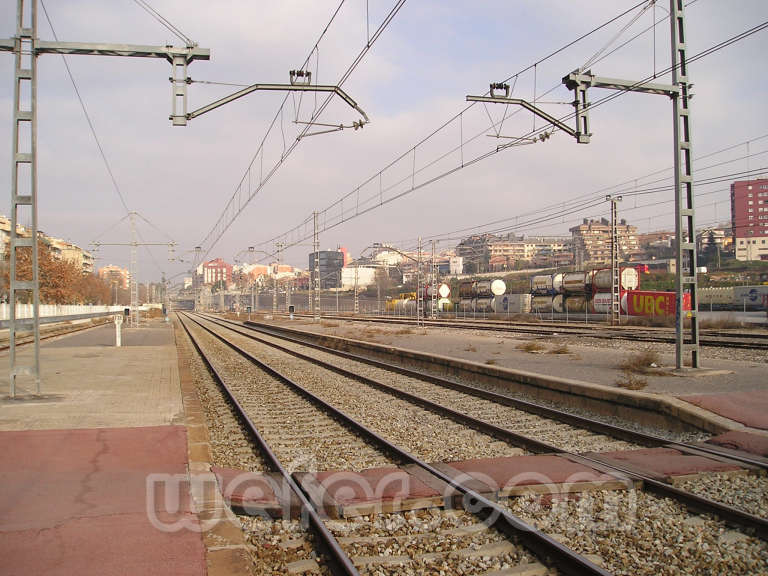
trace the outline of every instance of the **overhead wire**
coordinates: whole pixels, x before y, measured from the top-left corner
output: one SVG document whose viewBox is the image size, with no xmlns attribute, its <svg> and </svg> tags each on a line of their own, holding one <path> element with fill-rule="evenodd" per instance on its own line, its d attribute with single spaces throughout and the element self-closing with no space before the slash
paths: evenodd
<svg viewBox="0 0 768 576">
<path fill-rule="evenodd" d="M 118 184 L 101 142 L 97 134 L 92 120 L 80 92 L 65 55 L 60 54 L 68 75 L 88 124 L 90 131 L 95 141 L 101 157 L 117 195 L 123 207 L 126 212 L 130 212 L 124 196 Z M 58 43 L 59 39 L 49 16 L 44 0 L 40 0 L 46 20 L 54 38 Z"/>
<path fill-rule="evenodd" d="M 288 101 L 290 93 L 286 93 L 278 109 L 272 119 L 261 141 L 236 189 L 225 206 L 224 211 L 199 246 L 205 246 L 216 233 L 217 229 L 222 223 L 240 188 L 252 170 L 257 158 L 261 156 L 263 166 L 263 153 L 265 144 L 278 120 L 282 118 L 283 109 Z M 313 54 L 317 53 L 319 59 L 319 45 L 338 16 L 346 0 L 341 0 L 332 14 L 301 66 L 301 70 L 306 68 Z M 249 189 L 249 198 L 247 204 L 254 195 L 268 182 L 287 156 L 284 152 L 280 159 L 267 174 L 265 179 L 261 168 L 259 183 L 252 195 Z M 200 256 L 203 260 L 215 244 L 215 241 Z M 231 223 L 230 221 L 221 231 L 216 241 L 224 233 Z M 237 212 L 236 217 L 245 206 L 241 206 Z M 293 146 L 288 150 L 288 156 L 292 152 Z"/>
<path fill-rule="evenodd" d="M 186 44 L 187 47 L 191 47 L 197 45 L 193 41 L 174 25 L 153 8 L 144 0 L 135 0 L 133 1 L 148 13 L 162 25 Z"/>
<path fill-rule="evenodd" d="M 116 179 L 115 175 L 94 125 L 78 86 L 65 55 L 62 53 L 61 57 L 90 130 L 98 149 L 101 158 L 112 183 L 114 189 L 126 214 L 119 221 L 93 239 L 98 240 L 115 227 L 130 217 L 131 213 L 121 189 Z M 47 9 L 44 0 L 40 0 L 46 20 L 56 41 L 59 41 L 58 37 Z M 137 212 L 133 212 L 148 224 L 172 240 L 168 234 L 162 231 Z M 149 247 L 145 246 L 158 270 L 163 271 Z M 190 39 L 182 34 L 181 39 L 191 45 Z M 142 0 L 135 0 L 138 5 L 147 4 Z M 151 6 L 141 6 L 151 11 Z M 138 229 L 137 233 L 142 241 L 144 242 Z"/>
<path fill-rule="evenodd" d="M 675 188 L 672 184 L 652 188 L 648 186 L 669 180 L 671 176 L 643 183 L 643 188 L 636 187 L 639 181 L 671 170 L 671 168 L 665 168 L 587 193 L 528 212 L 483 223 L 422 237 L 423 240 L 439 239 L 444 240 L 456 240 L 471 232 L 475 234 L 490 233 L 496 230 L 505 230 L 506 228 L 490 228 L 508 222 L 515 221 L 515 226 L 519 225 L 521 219 L 537 217 L 540 215 L 547 216 L 554 213 L 553 219 L 560 217 L 561 209 L 569 212 L 582 209 L 592 201 L 598 205 L 604 203 L 605 192 L 611 191 L 615 194 L 622 194 L 628 197 L 667 192 Z M 743 177 L 753 177 L 760 174 L 766 168 L 757 168 L 750 170 L 733 172 L 706 178 L 698 178 L 694 184 L 699 187 Z M 729 145 L 717 150 L 695 157 L 694 163 L 723 154 L 750 143 L 761 141 L 768 138 L 768 133 L 738 143 Z M 750 158 L 768 154 L 768 150 L 748 154 L 742 155 L 732 159 L 703 166 L 695 164 L 695 173 L 699 173 Z M 400 242 L 415 242 L 414 238 Z M 623 188 L 632 184 L 634 188 Z"/>
<path fill-rule="evenodd" d="M 417 147 L 441 131 L 470 109 L 471 104 L 455 115 L 371 177 L 330 205 L 322 211 L 324 222 L 327 222 L 327 213 L 337 206 L 341 208 L 341 212 L 336 216 L 337 221 L 330 224 L 325 223 L 320 231 L 326 231 L 356 217 L 361 216 L 374 209 L 389 203 L 475 163 L 479 162 L 505 149 L 520 144 L 516 142 L 498 146 L 495 150 L 491 150 L 468 161 L 464 161 L 462 152 L 462 161 L 461 165 L 445 171 L 439 175 L 406 190 L 385 200 L 381 199 L 381 192 L 377 193 L 380 201 L 373 206 L 357 211 L 348 217 L 343 207 L 344 201 L 354 195 L 358 195 L 361 188 L 370 183 L 388 169 L 415 151 Z M 687 59 L 689 63 L 711 54 L 764 29 L 765 25 L 759 25 L 719 43 Z M 301 236 L 299 231 L 304 228 L 311 217 L 308 217 L 299 225 L 286 232 L 261 243 L 261 245 L 269 244 L 281 239 L 289 247 L 305 240 L 307 235 Z M 622 95 L 627 91 L 623 90 L 606 97 L 591 105 L 591 109 Z M 533 137 L 545 131 L 549 128 L 545 127 L 525 134 L 520 138 Z M 431 162 L 433 164 L 458 150 L 458 146 Z M 552 55 L 562 50 L 562 48 L 524 69 L 529 70 Z M 631 9 L 614 18 L 610 22 L 614 21 L 644 3 L 642 2 Z M 572 113 L 561 118 L 561 121 L 572 119 L 575 115 Z M 654 77 L 650 76 L 636 84 L 641 85 Z M 390 187 L 392 188 L 401 183 L 409 178 L 405 177 Z M 672 71 L 674 67 L 670 65 L 662 74 Z M 295 234 L 297 235 L 295 241 L 287 241 Z M 603 54 L 597 61 L 604 59 L 609 54 Z M 372 199 L 374 194 L 368 200 L 364 200 L 363 206 Z M 593 31 L 601 28 L 608 23 L 594 29 Z M 575 41 L 565 45 L 572 46 Z M 546 92 L 554 90 L 559 84 Z M 518 75 L 512 75 L 506 81 L 510 79 Z M 419 172 L 427 168 L 422 166 Z M 686 5 L 693 4 L 695 0 Z"/>
<path fill-rule="evenodd" d="M 326 213 L 344 202 L 366 185 L 370 183 L 383 172 L 391 168 L 403 159 L 413 153 L 415 149 L 422 145 L 459 119 L 477 103 L 472 102 L 421 139 L 414 145 L 379 170 L 372 176 L 354 189 L 331 204 L 322 211 Z M 649 0 L 643 0 L 603 23 L 593 28 L 588 32 L 583 34 L 506 78 L 504 84 L 530 70 L 588 37 L 624 17 L 645 4 Z M 461 166 L 445 172 L 442 177 L 448 176 L 462 169 L 485 159 L 501 150 L 496 149 L 475 158 L 467 162 L 462 161 Z M 271 244 L 280 238 L 284 238 L 305 225 L 310 216 L 297 226 L 285 233 L 281 234 L 259 244 L 261 245 Z M 382 206 L 400 198 L 406 194 L 401 193 L 394 197 L 379 203 L 376 207 Z M 437 180 L 431 178 L 430 180 L 405 193 L 413 192 Z M 332 226 L 323 228 L 326 230 L 348 220 L 341 213 L 339 222 Z M 455 147 L 433 163 L 457 151 L 460 147 Z M 559 84 L 545 92 L 542 96 L 546 95 L 561 85 Z M 371 210 L 366 209 L 352 217 L 363 215 Z M 467 143 L 471 142 L 482 135 L 478 134 L 468 140 Z M 503 148 L 514 146 L 515 142 L 508 144 Z M 517 110 L 508 116 L 516 115 L 521 110 Z M 306 240 L 306 236 L 297 241 Z M 483 129 L 483 133 L 488 129 Z"/>
</svg>

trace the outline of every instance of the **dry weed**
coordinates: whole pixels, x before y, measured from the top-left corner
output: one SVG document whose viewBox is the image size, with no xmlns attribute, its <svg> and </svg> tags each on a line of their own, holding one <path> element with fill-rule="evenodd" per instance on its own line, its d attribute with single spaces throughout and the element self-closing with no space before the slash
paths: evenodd
<svg viewBox="0 0 768 576">
<path fill-rule="evenodd" d="M 641 390 L 647 386 L 647 379 L 637 376 L 627 370 L 623 370 L 623 379 L 619 379 L 614 383 L 619 387 L 631 390 Z"/>
<path fill-rule="evenodd" d="M 641 350 L 624 359 L 617 367 L 626 373 L 647 374 L 655 367 L 659 367 L 661 363 L 658 352 L 651 350 Z"/>
<path fill-rule="evenodd" d="M 560 344 L 549 350 L 550 355 L 551 354 L 570 354 L 571 352 L 568 347 L 567 344 Z"/>
<path fill-rule="evenodd" d="M 519 344 L 516 348 L 519 350 L 529 353 L 535 353 L 540 352 L 544 350 L 544 346 L 538 342 L 534 341 L 529 341 Z"/>
</svg>

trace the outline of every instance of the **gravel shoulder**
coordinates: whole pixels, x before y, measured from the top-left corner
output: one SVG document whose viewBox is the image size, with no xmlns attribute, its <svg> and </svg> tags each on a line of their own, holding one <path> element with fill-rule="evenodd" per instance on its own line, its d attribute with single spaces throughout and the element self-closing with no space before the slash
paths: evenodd
<svg viewBox="0 0 768 576">
<path fill-rule="evenodd" d="M 768 352 L 721 348 L 702 348 L 702 366 L 714 374 L 695 376 L 671 376 L 665 371 L 674 367 L 674 345 L 662 343 L 633 344 L 629 342 L 594 339 L 564 335 L 539 337 L 487 331 L 435 328 L 410 328 L 399 325 L 325 320 L 318 323 L 303 319 L 290 320 L 279 318 L 270 322 L 278 325 L 300 330 L 365 341 L 482 363 L 491 363 L 497 366 L 616 387 L 623 378 L 621 363 L 641 351 L 650 350 L 659 354 L 661 370 L 643 376 L 647 383 L 642 391 L 673 395 L 698 394 L 768 389 L 765 372 L 768 361 Z M 517 347 L 532 341 L 541 346 L 539 350 L 527 352 Z"/>
</svg>

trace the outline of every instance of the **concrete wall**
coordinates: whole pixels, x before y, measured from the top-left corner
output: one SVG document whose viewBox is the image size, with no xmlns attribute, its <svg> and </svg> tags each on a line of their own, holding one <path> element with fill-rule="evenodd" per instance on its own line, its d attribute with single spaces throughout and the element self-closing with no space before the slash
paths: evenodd
<svg viewBox="0 0 768 576">
<path fill-rule="evenodd" d="M 86 314 L 107 313 L 111 313 L 122 312 L 126 306 L 84 305 L 62 305 L 40 304 L 40 317 L 70 316 Z M 33 318 L 33 306 L 30 304 L 16 304 L 16 318 Z M 0 321 L 10 319 L 10 305 L 3 302 L 0 306 Z M 146 307 L 140 307 L 140 309 L 146 309 Z"/>
</svg>

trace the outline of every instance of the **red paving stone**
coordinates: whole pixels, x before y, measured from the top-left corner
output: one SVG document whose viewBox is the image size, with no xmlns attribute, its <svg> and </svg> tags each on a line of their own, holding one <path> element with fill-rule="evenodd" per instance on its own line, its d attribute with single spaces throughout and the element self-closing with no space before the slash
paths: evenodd
<svg viewBox="0 0 768 576">
<path fill-rule="evenodd" d="M 331 471 L 319 472 L 314 475 L 318 482 L 338 504 L 345 506 L 356 504 L 372 502 L 385 502 L 401 499 L 433 498 L 441 494 L 404 470 L 392 467 L 364 470 L 359 472 L 343 471 Z"/>
<path fill-rule="evenodd" d="M 216 476 L 222 494 L 225 500 L 232 506 L 244 509 L 249 514 L 265 513 L 276 518 L 282 517 L 287 513 L 295 517 L 300 511 L 300 504 L 288 485 L 278 473 L 259 473 L 238 469 L 212 466 L 211 470 Z M 285 510 L 285 504 L 290 502 L 290 510 Z"/>
<path fill-rule="evenodd" d="M 521 486 L 546 485 L 559 485 L 583 483 L 595 483 L 616 482 L 615 477 L 557 455 L 526 455 L 506 457 L 476 459 L 446 463 L 452 468 L 486 484 L 494 492 Z"/>
<path fill-rule="evenodd" d="M 349 471 L 297 472 L 292 475 L 307 493 L 315 506 L 334 518 L 355 516 L 383 512 L 392 512 L 436 507 L 444 505 L 443 495 L 437 490 L 424 483 L 416 476 L 403 469 L 386 467 L 355 472 Z"/>
<path fill-rule="evenodd" d="M 737 392 L 721 394 L 691 395 L 679 396 L 679 398 L 716 414 L 720 415 L 753 428 L 768 430 L 768 389 L 755 391 Z"/>
<path fill-rule="evenodd" d="M 704 472 L 721 472 L 739 470 L 739 466 L 722 462 L 701 456 L 685 454 L 677 450 L 661 447 L 626 451 L 591 453 L 587 454 L 590 456 L 594 455 L 605 461 L 613 461 L 619 464 L 627 464 L 637 471 L 644 472 L 651 476 L 663 478 L 693 474 Z"/>
<path fill-rule="evenodd" d="M 140 428 L 51 430 L 0 432 L 0 555 L 3 574 L 76 574 L 80 575 L 147 574 L 205 575 L 205 552 L 196 516 L 191 512 L 187 485 L 177 502 L 165 501 L 163 488 L 151 491 L 154 502 L 147 499 L 147 477 L 151 474 L 186 475 L 187 448 L 185 428 L 176 425 Z M 168 532 L 155 526 L 168 527 L 177 522 L 191 528 Z"/>
<path fill-rule="evenodd" d="M 768 457 L 768 437 L 750 433 L 743 431 L 730 431 L 721 435 L 709 439 L 705 442 L 726 448 L 742 451 L 764 457 Z"/>
</svg>

